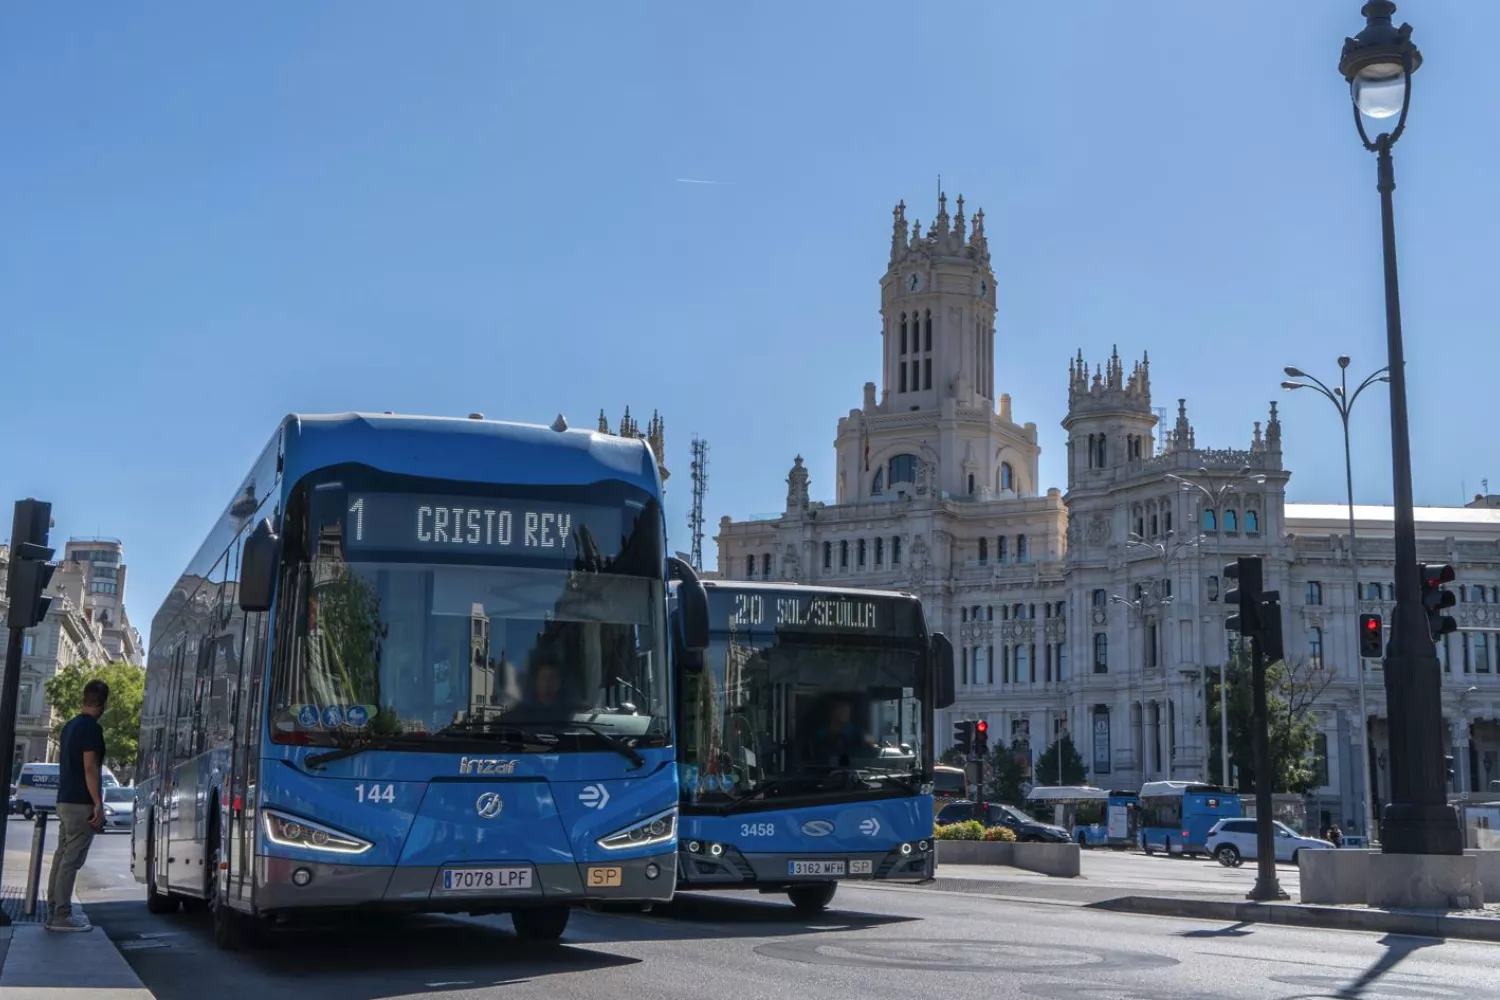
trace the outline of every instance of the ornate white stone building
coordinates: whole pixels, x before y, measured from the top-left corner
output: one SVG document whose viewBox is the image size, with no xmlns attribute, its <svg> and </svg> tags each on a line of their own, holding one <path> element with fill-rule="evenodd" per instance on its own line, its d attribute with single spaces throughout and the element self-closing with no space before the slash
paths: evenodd
<svg viewBox="0 0 1500 1000">
<path fill-rule="evenodd" d="M 1288 503 L 1276 403 L 1240 449 L 1199 448 L 1182 398 L 1173 428 L 1158 427 L 1146 356 L 1128 368 L 1116 352 L 1091 368 L 1080 352 L 1068 366 L 1067 493 L 1039 485 L 1037 427 L 1014 421 L 1009 398 L 995 386 L 995 283 L 981 209 L 969 224 L 960 197 L 951 218 L 944 197 L 926 233 L 897 205 L 887 270 L 880 279 L 883 343 L 880 385 L 865 383 L 862 405 L 837 422 L 835 503 L 814 502 L 801 456 L 790 471 L 784 512 L 720 524 L 718 576 L 910 590 L 923 598 L 931 624 L 956 640 L 959 702 L 938 724 L 942 735 L 960 718 L 986 718 L 995 744 L 1020 738 L 1038 754 L 1065 730 L 1072 735 L 1096 785 L 1131 788 L 1154 778 L 1202 779 L 1212 739 L 1205 727 L 1203 679 L 1224 661 L 1227 648 L 1219 573 L 1236 556 L 1262 556 L 1268 585 L 1281 591 L 1287 659 L 1315 681 L 1322 784 L 1309 798 L 1309 821 L 1361 832 L 1357 790 L 1368 766 L 1386 795 L 1384 690 L 1379 662 L 1358 662 L 1356 615 L 1373 610 L 1390 616 L 1391 508 L 1356 507 L 1361 593 L 1354 599 L 1346 505 Z M 1500 511 L 1481 498 L 1468 507 L 1418 510 L 1422 557 L 1456 566 L 1461 628 L 1445 646 L 1444 700 L 1459 789 L 1479 790 L 1500 779 L 1500 673 L 1494 632 L 1500 629 Z M 1369 738 L 1358 724 L 1357 679 L 1364 667 Z M 1211 489 L 1235 482 L 1215 504 L 1192 482 Z"/>
</svg>

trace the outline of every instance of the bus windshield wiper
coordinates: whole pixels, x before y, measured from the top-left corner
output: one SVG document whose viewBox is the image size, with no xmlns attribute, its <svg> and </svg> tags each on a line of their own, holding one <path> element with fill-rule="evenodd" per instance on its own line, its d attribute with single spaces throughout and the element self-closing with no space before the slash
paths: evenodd
<svg viewBox="0 0 1500 1000">
<path fill-rule="evenodd" d="M 628 760 L 634 765 L 633 769 L 638 769 L 646 763 L 645 759 L 633 746 L 594 723 L 575 720 L 566 720 L 552 723 L 532 722 L 511 722 L 505 724 L 535 732 L 542 732 L 567 735 L 567 729 L 581 729 L 596 737 L 608 748 Z"/>
<path fill-rule="evenodd" d="M 433 737 L 444 738 L 434 733 L 422 736 L 408 735 L 393 735 L 341 746 L 329 751 L 308 756 L 302 761 L 305 767 L 319 769 L 333 761 L 350 757 L 371 750 L 419 748 L 431 742 Z"/>
</svg>

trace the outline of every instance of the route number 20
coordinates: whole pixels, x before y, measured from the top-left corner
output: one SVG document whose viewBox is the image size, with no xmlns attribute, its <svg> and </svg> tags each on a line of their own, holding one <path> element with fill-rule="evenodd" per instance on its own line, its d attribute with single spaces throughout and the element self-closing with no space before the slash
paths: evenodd
<svg viewBox="0 0 1500 1000">
<path fill-rule="evenodd" d="M 356 792 L 358 801 L 376 803 L 393 803 L 395 798 L 393 784 L 361 784 L 356 785 Z"/>
</svg>

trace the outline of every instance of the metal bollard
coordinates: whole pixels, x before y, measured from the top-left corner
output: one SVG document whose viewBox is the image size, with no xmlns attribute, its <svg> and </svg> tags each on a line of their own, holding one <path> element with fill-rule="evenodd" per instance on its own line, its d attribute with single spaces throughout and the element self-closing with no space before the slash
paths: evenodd
<svg viewBox="0 0 1500 1000">
<path fill-rule="evenodd" d="M 23 916 L 32 917 L 36 913 L 45 849 L 46 831 L 48 812 L 38 811 L 35 822 L 27 882 L 22 910 Z"/>
</svg>

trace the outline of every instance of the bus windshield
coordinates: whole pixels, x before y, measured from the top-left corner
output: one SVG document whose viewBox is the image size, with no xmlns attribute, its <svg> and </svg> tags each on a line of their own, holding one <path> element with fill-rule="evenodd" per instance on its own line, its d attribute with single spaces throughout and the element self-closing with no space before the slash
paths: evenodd
<svg viewBox="0 0 1500 1000">
<path fill-rule="evenodd" d="M 848 793 L 866 795 L 881 791 L 910 794 L 919 786 L 924 768 L 924 714 L 920 687 L 925 655 L 920 632 L 911 643 L 840 634 L 801 635 L 791 631 L 750 627 L 714 633 L 702 672 L 688 676 L 684 693 L 684 793 L 690 801 L 728 806 L 742 803 L 766 806 L 778 799 Z"/>
<path fill-rule="evenodd" d="M 295 622 L 276 671 L 271 696 L 271 734 L 275 742 L 339 746 L 366 741 L 396 743 L 403 749 L 455 750 L 450 739 L 524 742 L 549 752 L 597 748 L 589 741 L 558 741 L 556 733 L 585 731 L 626 738 L 637 747 L 669 745 L 670 696 L 665 651 L 665 585 L 660 579 L 630 573 L 631 536 L 620 539 L 621 511 L 612 511 L 614 527 L 594 509 L 575 508 L 534 537 L 559 543 L 550 557 L 514 558 L 510 552 L 478 555 L 460 547 L 453 561 L 402 560 L 402 546 L 449 555 L 444 547 L 420 549 L 419 531 L 453 545 L 452 538 L 499 539 L 495 510 L 511 513 L 505 501 L 433 503 L 421 495 L 392 500 L 350 492 L 331 503 L 312 504 L 316 542 L 296 571 Z M 563 523 L 575 528 L 591 519 L 606 526 L 589 545 L 564 545 Z M 638 512 L 636 534 L 660 537 L 649 516 Z M 522 541 L 528 513 L 517 508 L 513 540 Z M 641 563 L 660 569 L 659 556 Z M 382 504 L 395 512 L 374 515 Z"/>
</svg>

